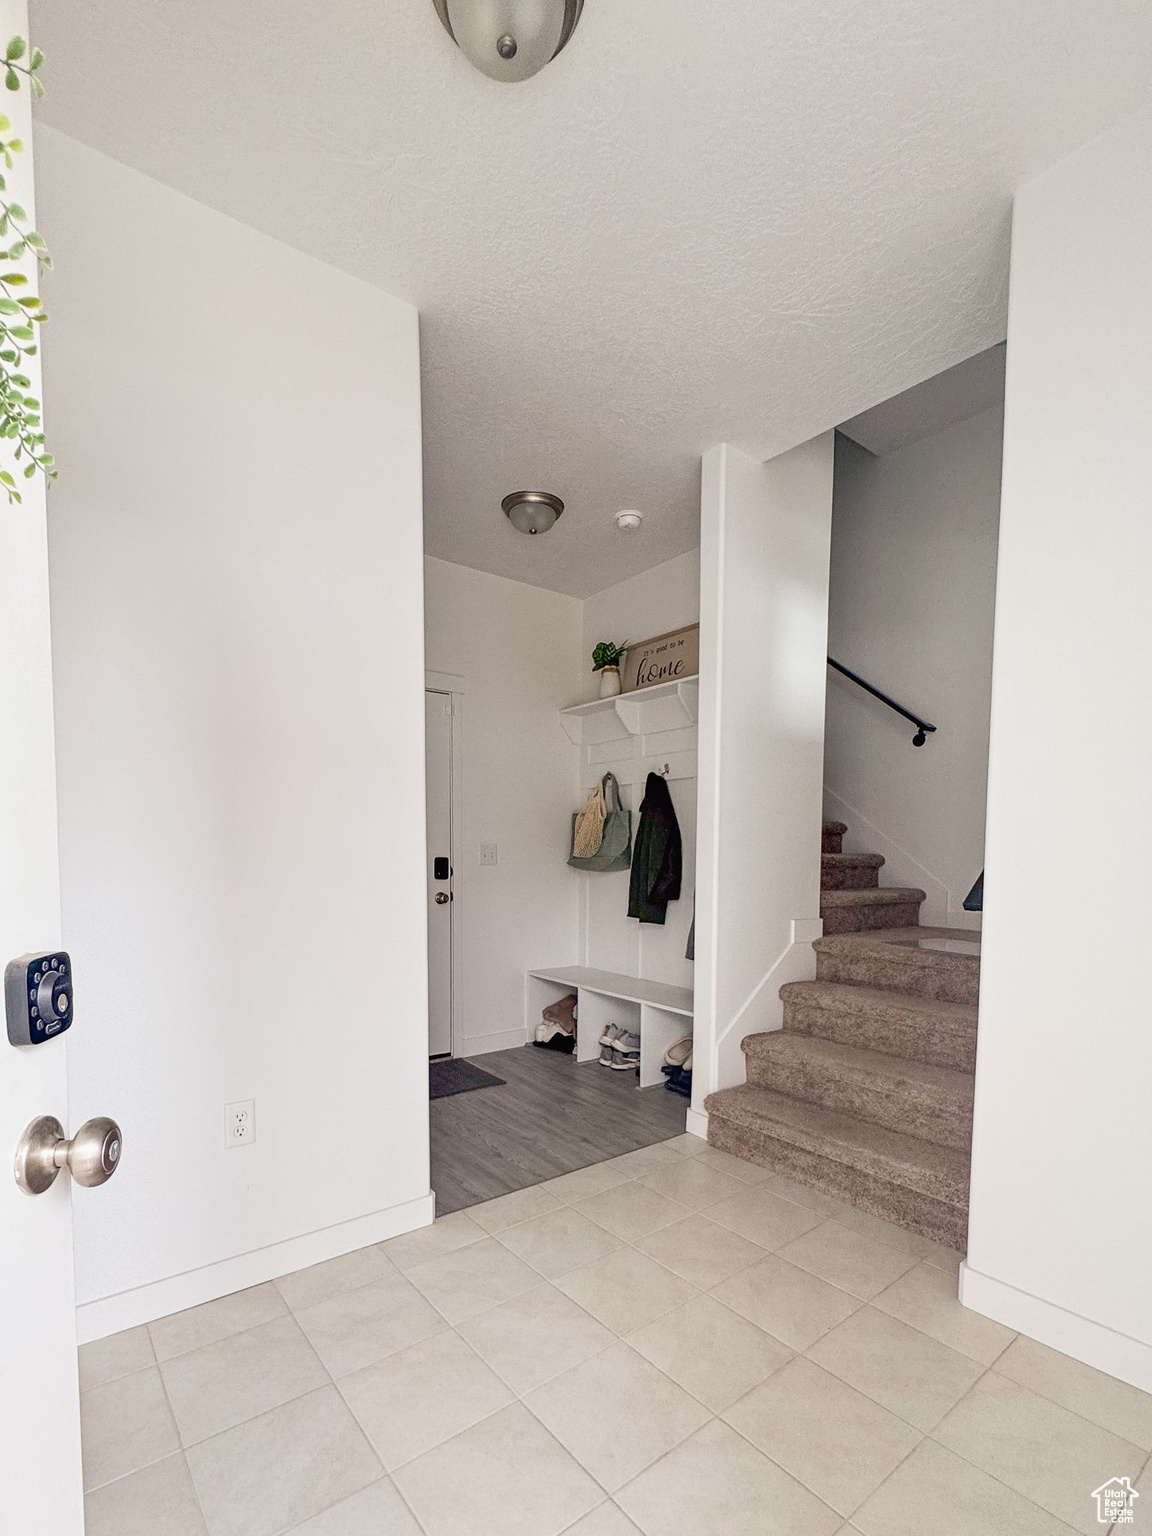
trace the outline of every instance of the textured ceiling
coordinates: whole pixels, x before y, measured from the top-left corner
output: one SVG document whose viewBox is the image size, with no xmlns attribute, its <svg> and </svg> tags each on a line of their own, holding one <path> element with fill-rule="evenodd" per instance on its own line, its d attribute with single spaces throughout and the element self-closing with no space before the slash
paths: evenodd
<svg viewBox="0 0 1152 1536">
<path fill-rule="evenodd" d="M 476 73 L 447 39 L 429 0 L 88 0 L 82 5 L 34 0 L 34 36 L 48 54 L 46 118 L 65 131 L 211 205 L 418 303 L 423 318 L 427 540 L 432 554 L 583 596 L 697 543 L 699 453 L 722 438 L 766 456 L 843 420 L 1004 337 L 1010 194 L 1018 184 L 1152 95 L 1152 9 L 1145 0 L 884 0 L 835 6 L 802 0 L 587 0 L 578 34 L 560 58 L 529 83 L 503 87 Z M 515 535 L 498 509 L 502 494 L 523 487 L 556 490 L 569 509 L 546 539 Z M 618 536 L 611 515 L 625 505 L 646 512 L 640 536 Z M 306 344 L 322 354 L 323 330 Z"/>
</svg>

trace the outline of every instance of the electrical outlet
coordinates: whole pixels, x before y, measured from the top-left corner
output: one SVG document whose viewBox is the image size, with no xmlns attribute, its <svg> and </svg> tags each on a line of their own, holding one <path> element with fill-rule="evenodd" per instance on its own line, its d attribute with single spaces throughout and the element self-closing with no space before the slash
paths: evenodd
<svg viewBox="0 0 1152 1536">
<path fill-rule="evenodd" d="M 492 843 L 480 844 L 480 854 L 479 861 L 481 866 L 494 866 L 498 864 L 498 845 Z"/>
<path fill-rule="evenodd" d="M 254 1100 L 248 1100 L 225 1105 L 225 1144 L 229 1147 L 248 1145 L 255 1143 L 255 1107 Z"/>
</svg>

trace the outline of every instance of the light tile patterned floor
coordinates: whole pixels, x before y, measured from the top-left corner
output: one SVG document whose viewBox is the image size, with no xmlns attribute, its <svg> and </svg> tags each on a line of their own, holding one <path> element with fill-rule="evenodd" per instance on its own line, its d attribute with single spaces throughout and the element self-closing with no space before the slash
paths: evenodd
<svg viewBox="0 0 1152 1536">
<path fill-rule="evenodd" d="M 1146 1495 L 1133 1529 L 1152 1526 L 1152 1398 L 965 1310 L 956 1302 L 957 1255 L 684 1136 L 445 1218 L 429 1228 L 86 1347 L 81 1351 L 88 1536 L 712 1536 L 1059 1536 L 1100 1531 L 1090 1491 L 1114 1476 L 1130 1476 Z"/>
</svg>

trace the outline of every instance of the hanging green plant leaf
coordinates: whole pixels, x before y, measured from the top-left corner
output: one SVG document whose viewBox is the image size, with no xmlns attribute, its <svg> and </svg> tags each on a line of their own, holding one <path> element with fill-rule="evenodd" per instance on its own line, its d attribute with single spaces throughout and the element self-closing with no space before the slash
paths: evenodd
<svg viewBox="0 0 1152 1536">
<path fill-rule="evenodd" d="M 44 435 L 40 430 L 40 400 L 24 392 L 32 386 L 28 374 L 15 371 L 24 359 L 36 356 L 35 327 L 46 319 L 39 296 L 28 291 L 30 275 L 14 266 L 0 274 L 0 406 L 0 439 L 14 444 L 12 459 L 21 462 L 23 477 L 30 478 L 40 471 L 49 481 L 57 476 L 53 455 L 42 450 Z M 15 264 L 33 255 L 37 268 L 49 269 L 52 264 L 43 236 L 28 227 L 28 213 L 19 203 L 8 203 L 0 196 L 0 236 L 15 237 L 7 250 L 0 250 L 0 261 Z M 5 85 L 9 91 L 19 91 L 22 77 L 26 77 L 35 96 L 44 93 L 38 72 L 44 61 L 42 50 L 30 47 L 22 36 L 13 36 L 4 49 Z M 25 142 L 20 138 L 0 139 L 0 160 L 11 169 L 14 156 L 24 152 Z M 0 485 L 13 503 L 22 500 L 10 471 L 0 471 Z M 13 125 L 9 115 L 0 113 L 0 136 L 10 131 Z M 0 173 L 0 195 L 8 189 L 5 177 Z"/>
</svg>

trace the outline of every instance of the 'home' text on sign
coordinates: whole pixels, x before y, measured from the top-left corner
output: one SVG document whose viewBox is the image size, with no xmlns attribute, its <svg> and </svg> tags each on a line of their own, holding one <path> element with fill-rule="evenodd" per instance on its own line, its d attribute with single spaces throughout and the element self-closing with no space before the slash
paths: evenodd
<svg viewBox="0 0 1152 1536">
<path fill-rule="evenodd" d="M 662 683 L 695 676 L 699 670 L 699 626 L 698 624 L 628 647 L 626 664 L 623 674 L 623 691 L 627 692 L 640 690 Z"/>
</svg>

